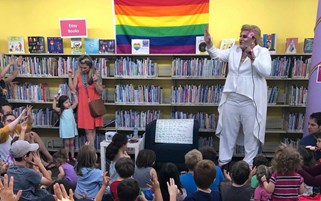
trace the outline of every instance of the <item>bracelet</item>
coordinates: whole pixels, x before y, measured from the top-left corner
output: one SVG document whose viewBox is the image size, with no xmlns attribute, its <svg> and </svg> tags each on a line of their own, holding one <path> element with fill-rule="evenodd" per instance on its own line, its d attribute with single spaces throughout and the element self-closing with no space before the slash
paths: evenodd
<svg viewBox="0 0 321 201">
<path fill-rule="evenodd" d="M 267 182 L 267 180 L 263 180 L 265 181 L 262 181 L 262 183 Z"/>
</svg>

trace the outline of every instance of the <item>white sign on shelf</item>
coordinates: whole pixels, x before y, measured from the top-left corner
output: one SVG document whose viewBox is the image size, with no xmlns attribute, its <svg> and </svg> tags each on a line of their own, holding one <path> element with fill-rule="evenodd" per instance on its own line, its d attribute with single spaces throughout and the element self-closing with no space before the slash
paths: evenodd
<svg viewBox="0 0 321 201">
<path fill-rule="evenodd" d="M 158 119 L 156 124 L 155 139 L 155 143 L 165 143 L 184 144 L 193 144 L 193 133 L 194 119 Z"/>
</svg>

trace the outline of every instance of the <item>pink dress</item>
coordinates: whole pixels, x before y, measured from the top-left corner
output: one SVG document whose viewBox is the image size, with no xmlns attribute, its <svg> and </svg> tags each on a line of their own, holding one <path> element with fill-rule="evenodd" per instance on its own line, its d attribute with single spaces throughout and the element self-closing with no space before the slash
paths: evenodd
<svg viewBox="0 0 321 201">
<path fill-rule="evenodd" d="M 77 78 L 78 98 L 79 96 L 78 103 L 78 128 L 89 129 L 93 129 L 96 127 L 102 127 L 103 125 L 102 117 L 99 117 L 93 118 L 90 113 L 89 108 L 88 102 L 88 98 L 85 87 L 83 86 L 82 81 L 82 74 L 80 73 Z M 88 85 L 87 90 L 88 88 L 88 93 L 90 100 L 94 100 L 99 99 L 101 98 L 99 94 L 100 93 L 97 93 L 95 88 L 95 84 L 91 84 L 93 85 Z"/>
</svg>

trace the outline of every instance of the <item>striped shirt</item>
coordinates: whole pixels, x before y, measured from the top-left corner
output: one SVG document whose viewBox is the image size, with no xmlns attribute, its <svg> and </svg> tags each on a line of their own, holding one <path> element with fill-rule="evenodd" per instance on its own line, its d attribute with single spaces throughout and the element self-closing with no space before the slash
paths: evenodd
<svg viewBox="0 0 321 201">
<path fill-rule="evenodd" d="M 284 175 L 277 173 L 273 173 L 270 182 L 272 182 L 275 186 L 272 196 L 273 201 L 283 200 L 292 201 L 297 201 L 300 189 L 300 186 L 303 182 L 303 178 L 297 173 L 293 172 L 286 175 Z"/>
</svg>

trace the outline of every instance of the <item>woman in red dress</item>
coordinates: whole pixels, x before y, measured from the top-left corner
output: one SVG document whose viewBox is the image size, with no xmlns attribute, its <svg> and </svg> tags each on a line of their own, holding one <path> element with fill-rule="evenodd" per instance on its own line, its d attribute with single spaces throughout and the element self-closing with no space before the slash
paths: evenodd
<svg viewBox="0 0 321 201">
<path fill-rule="evenodd" d="M 103 126 L 102 117 L 95 117 L 97 118 L 92 117 L 90 113 L 88 101 L 91 100 L 101 99 L 101 93 L 103 89 L 100 75 L 93 66 L 93 62 L 91 57 L 87 55 L 83 55 L 78 58 L 78 69 L 75 73 L 73 80 L 72 77 L 72 73 L 70 69 L 68 73 L 69 79 L 68 79 L 70 90 L 78 90 L 79 103 L 78 106 L 78 128 L 82 128 L 85 129 L 87 140 L 90 144 L 94 145 L 96 132 L 95 128 Z"/>
</svg>

